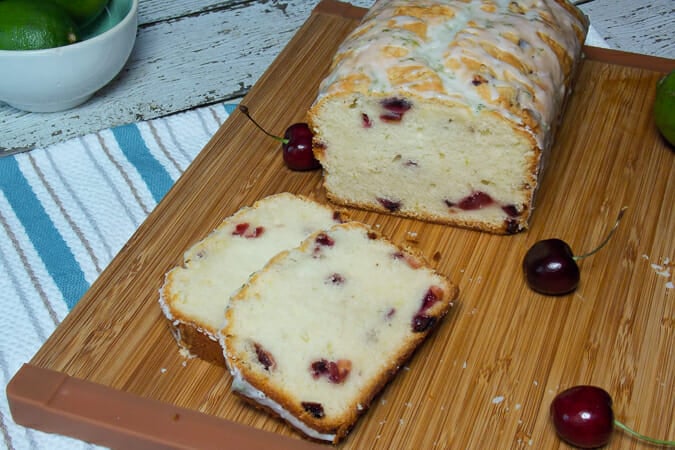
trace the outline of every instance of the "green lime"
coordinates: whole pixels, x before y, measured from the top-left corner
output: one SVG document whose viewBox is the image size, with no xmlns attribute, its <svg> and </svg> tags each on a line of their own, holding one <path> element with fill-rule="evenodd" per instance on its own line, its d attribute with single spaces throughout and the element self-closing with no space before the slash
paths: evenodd
<svg viewBox="0 0 675 450">
<path fill-rule="evenodd" d="M 108 3 L 109 0 L 49 0 L 63 8 L 76 22 L 81 27 L 86 26 L 99 16 L 103 11 Z"/>
<path fill-rule="evenodd" d="M 656 125 L 660 132 L 670 144 L 675 146 L 675 69 L 659 80 L 657 84 L 655 101 L 654 106 L 654 114 Z"/>
<path fill-rule="evenodd" d="M 57 5 L 45 1 L 25 0 L 0 0 L 0 50 L 28 50 L 58 47 L 74 43 L 78 40 L 75 23 L 71 17 Z"/>
</svg>

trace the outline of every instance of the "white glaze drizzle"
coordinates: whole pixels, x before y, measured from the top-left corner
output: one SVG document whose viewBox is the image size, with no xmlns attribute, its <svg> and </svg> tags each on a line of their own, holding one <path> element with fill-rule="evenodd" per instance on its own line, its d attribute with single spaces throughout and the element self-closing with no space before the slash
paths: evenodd
<svg viewBox="0 0 675 450">
<path fill-rule="evenodd" d="M 499 97 L 498 88 L 505 87 L 515 89 L 520 110 L 529 110 L 539 125 L 538 130 L 528 129 L 542 149 L 546 143 L 545 138 L 565 96 L 565 76 L 555 53 L 541 37 L 542 32 L 560 46 L 572 60 L 579 54 L 581 45 L 574 30 L 585 31 L 587 25 L 554 0 L 523 0 L 516 2 L 505 0 L 463 2 L 455 0 L 417 0 L 413 5 L 428 9 L 436 6 L 451 7 L 455 13 L 453 18 L 425 16 L 426 38 L 400 26 L 420 21 L 414 17 L 397 15 L 397 9 L 411 6 L 411 2 L 404 0 L 379 0 L 370 10 L 362 22 L 338 49 L 337 56 L 348 55 L 339 60 L 321 86 L 317 101 L 329 94 L 339 93 L 339 81 L 354 74 L 364 74 L 369 80 L 369 85 L 361 87 L 372 93 L 390 95 L 395 92 L 410 93 L 423 97 L 464 103 L 475 111 L 485 109 L 496 112 L 516 124 L 523 125 L 523 118 L 495 102 L 486 102 L 472 83 L 476 71 L 463 64 L 452 70 L 443 64 L 449 60 L 461 62 L 463 58 L 481 62 L 495 74 L 489 79 L 490 99 L 495 100 Z M 419 90 L 413 82 L 393 86 L 387 76 L 388 69 L 413 65 L 431 69 L 441 81 L 442 90 Z M 531 73 L 493 56 L 482 45 L 488 44 L 514 56 L 518 62 L 534 69 Z M 406 56 L 396 56 L 382 50 L 393 45 L 408 49 Z M 510 11 L 514 4 L 525 9 L 523 14 Z M 481 9 L 487 4 L 497 9 L 493 13 Z M 516 43 L 505 37 L 510 33 L 520 38 Z M 553 25 L 546 23 L 543 18 L 551 21 Z"/>
</svg>

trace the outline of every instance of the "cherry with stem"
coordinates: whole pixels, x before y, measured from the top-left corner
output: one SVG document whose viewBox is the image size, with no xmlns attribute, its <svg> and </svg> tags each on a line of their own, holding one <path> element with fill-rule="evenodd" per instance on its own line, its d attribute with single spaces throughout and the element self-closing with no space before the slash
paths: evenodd
<svg viewBox="0 0 675 450">
<path fill-rule="evenodd" d="M 612 398 L 605 390 L 599 387 L 588 385 L 581 385 L 567 389 L 556 396 L 551 404 L 550 411 L 551 419 L 555 429 L 560 438 L 570 444 L 580 448 L 595 448 L 604 446 L 608 443 L 615 428 L 618 428 L 638 439 L 652 444 L 666 446 L 675 446 L 675 441 L 656 439 L 642 434 L 632 429 L 615 418 L 612 407 Z"/>
<path fill-rule="evenodd" d="M 578 286 L 580 278 L 580 272 L 577 261 L 595 254 L 606 245 L 616 230 L 624 214 L 627 207 L 622 207 L 618 214 L 615 224 L 602 242 L 594 249 L 586 253 L 575 256 L 570 247 L 565 241 L 555 238 L 538 241 L 527 251 L 523 260 L 523 270 L 528 286 L 535 291 L 547 295 L 563 295 L 574 291 Z"/>
<path fill-rule="evenodd" d="M 282 143 L 282 153 L 284 162 L 291 170 L 302 171 L 314 170 L 321 167 L 319 162 L 314 156 L 312 148 L 312 143 L 313 135 L 307 123 L 295 123 L 287 128 L 283 137 L 278 136 L 271 133 L 264 129 L 250 114 L 248 107 L 244 105 L 239 105 L 239 109 L 257 128 L 270 137 Z"/>
</svg>

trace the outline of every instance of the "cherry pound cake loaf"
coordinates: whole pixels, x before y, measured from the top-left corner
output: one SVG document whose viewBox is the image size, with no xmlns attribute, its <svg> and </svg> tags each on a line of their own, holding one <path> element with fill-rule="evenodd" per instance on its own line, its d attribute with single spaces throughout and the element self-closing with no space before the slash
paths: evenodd
<svg viewBox="0 0 675 450">
<path fill-rule="evenodd" d="M 378 0 L 359 25 L 340 46 L 307 117 L 314 134 L 314 154 L 324 168 L 324 185 L 329 199 L 336 203 L 463 227 L 503 234 L 516 233 L 527 228 L 544 164 L 574 78 L 588 26 L 587 18 L 566 0 Z"/>
<path fill-rule="evenodd" d="M 347 222 L 316 233 L 306 239 L 300 247 L 278 254 L 232 298 L 228 307 L 226 325 L 221 335 L 227 363 L 233 377 L 232 390 L 255 405 L 283 419 L 311 439 L 336 443 L 346 435 L 373 399 L 445 315 L 458 293 L 457 287 L 427 266 L 423 258 L 396 246 L 365 225 L 357 222 Z"/>
<path fill-rule="evenodd" d="M 283 250 L 295 247 L 315 231 L 328 228 L 341 221 L 340 214 L 332 209 L 307 198 L 287 193 L 281 193 L 261 199 L 251 206 L 244 207 L 228 218 L 206 237 L 185 252 L 183 265 L 174 268 L 166 274 L 159 300 L 163 313 L 169 321 L 173 334 L 182 350 L 208 361 L 225 366 L 222 349 L 219 342 L 218 333 L 224 325 L 225 312 L 230 296 L 244 284 L 252 273 L 262 268 L 271 257 Z"/>
</svg>

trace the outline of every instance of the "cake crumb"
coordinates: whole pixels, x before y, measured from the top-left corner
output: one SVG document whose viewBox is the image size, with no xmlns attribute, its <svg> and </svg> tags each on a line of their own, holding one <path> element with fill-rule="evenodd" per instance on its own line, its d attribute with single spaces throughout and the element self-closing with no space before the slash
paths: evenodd
<svg viewBox="0 0 675 450">
<path fill-rule="evenodd" d="M 467 361 L 464 361 L 462 368 L 465 369 L 467 368 Z"/>
<path fill-rule="evenodd" d="M 188 359 L 192 359 L 196 358 L 196 355 L 191 353 L 187 348 L 182 347 L 179 349 L 179 353 L 183 358 Z"/>
<path fill-rule="evenodd" d="M 521 405 L 520 403 L 517 403 L 514 408 L 516 409 L 514 410 L 520 410 L 522 406 Z"/>
<path fill-rule="evenodd" d="M 651 266 L 655 271 L 657 275 L 664 277 L 669 277 L 670 275 L 670 270 L 668 266 L 662 265 L 652 263 Z"/>
<path fill-rule="evenodd" d="M 167 372 L 167 369 L 163 367 L 160 369 L 160 371 L 162 374 Z"/>
<path fill-rule="evenodd" d="M 667 279 L 665 286 L 666 289 L 673 289 L 675 286 L 672 279 L 673 275 L 671 271 L 672 265 L 670 257 L 664 257 L 660 258 L 658 263 L 650 263 L 650 266 L 654 271 L 656 275 Z M 644 259 L 649 260 L 649 259 L 646 255 L 642 255 Z"/>
<path fill-rule="evenodd" d="M 493 404 L 498 404 L 503 402 L 504 400 L 504 396 L 497 396 L 493 398 L 492 401 Z"/>
</svg>

